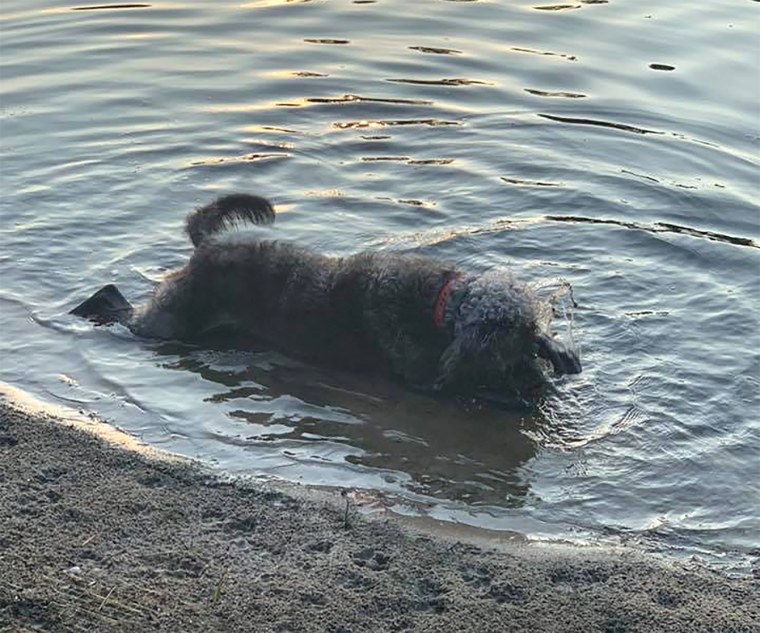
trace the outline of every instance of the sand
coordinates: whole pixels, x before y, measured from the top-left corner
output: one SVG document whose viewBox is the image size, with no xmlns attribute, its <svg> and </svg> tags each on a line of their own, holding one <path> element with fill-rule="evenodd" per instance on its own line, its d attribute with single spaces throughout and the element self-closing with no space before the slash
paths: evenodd
<svg viewBox="0 0 760 633">
<path fill-rule="evenodd" d="M 341 494 L 292 494 L 274 487 L 225 481 L 197 465 L 129 450 L 43 414 L 26 411 L 0 402 L 0 631 L 180 631 L 317 631 L 321 632 L 400 631 L 535 631 L 628 633 L 641 631 L 760 632 L 760 588 L 756 578 L 728 578 L 703 568 L 678 566 L 634 551 L 592 548 L 562 549 L 516 544 L 505 551 L 415 531 L 391 519 L 367 518 L 352 510 L 347 515 Z M 93 428 L 107 427 L 104 422 L 92 421 Z"/>
</svg>

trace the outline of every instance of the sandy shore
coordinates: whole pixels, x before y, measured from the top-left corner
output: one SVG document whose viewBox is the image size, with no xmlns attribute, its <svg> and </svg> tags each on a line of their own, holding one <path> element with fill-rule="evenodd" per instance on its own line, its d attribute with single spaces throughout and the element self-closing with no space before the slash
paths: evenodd
<svg viewBox="0 0 760 633">
<path fill-rule="evenodd" d="M 640 631 L 760 632 L 760 589 L 755 579 L 728 579 L 706 570 L 680 568 L 637 553 L 583 549 L 576 552 L 521 545 L 506 551 L 492 551 L 473 544 L 416 533 L 389 520 L 368 519 L 352 514 L 348 523 L 338 494 L 333 502 L 256 486 L 225 483 L 194 465 L 147 456 L 115 446 L 95 436 L 0 402 L 0 631 L 278 631 L 381 631 L 539 631 L 626 633 Z"/>
</svg>

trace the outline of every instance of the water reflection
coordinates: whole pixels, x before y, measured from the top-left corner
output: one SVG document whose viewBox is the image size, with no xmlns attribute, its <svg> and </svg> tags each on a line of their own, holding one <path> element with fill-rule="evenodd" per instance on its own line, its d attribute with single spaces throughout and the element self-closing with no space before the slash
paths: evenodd
<svg viewBox="0 0 760 633">
<path fill-rule="evenodd" d="M 336 456 L 345 463 L 387 471 L 404 484 L 407 491 L 441 499 L 465 501 L 479 505 L 515 506 L 523 503 L 530 486 L 519 473 L 522 466 L 537 453 L 536 428 L 545 422 L 538 412 L 515 412 L 479 403 L 440 398 L 411 392 L 385 379 L 310 366 L 267 351 L 242 352 L 231 349 L 219 338 L 214 352 L 169 344 L 157 345 L 155 352 L 170 359 L 162 365 L 169 369 L 198 374 L 212 386 L 213 395 L 206 398 L 221 407 L 228 416 L 250 423 L 243 440 L 229 437 L 229 441 L 256 444 L 266 443 L 274 451 L 281 450 L 295 459 L 331 461 Z M 334 452 L 334 445 L 344 445 L 352 450 Z"/>
</svg>

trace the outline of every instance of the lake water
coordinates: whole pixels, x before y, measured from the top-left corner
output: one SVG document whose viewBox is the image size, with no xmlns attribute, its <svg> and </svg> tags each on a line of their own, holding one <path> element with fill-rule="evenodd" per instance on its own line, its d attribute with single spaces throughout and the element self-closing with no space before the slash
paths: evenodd
<svg viewBox="0 0 760 633">
<path fill-rule="evenodd" d="M 187 2 L 93 5 L 4 0 L 1 14 L 0 200 L 0 380 L 55 402 L 98 413 L 153 445 L 200 458 L 227 472 L 363 490 L 367 497 L 396 511 L 550 540 L 622 542 L 740 572 L 749 570 L 760 546 L 760 211 L 757 204 L 760 125 L 760 4 L 750 0 L 714 0 L 708 3 L 606 0 L 453 2 L 426 0 Z M 276 202 L 281 235 L 325 252 L 342 255 L 364 249 L 420 250 L 477 271 L 506 264 L 532 284 L 572 283 L 576 302 L 571 331 L 584 359 L 584 374 L 563 380 L 540 413 L 529 414 L 440 401 L 386 385 L 303 365 L 269 351 L 203 350 L 136 340 L 120 328 L 95 329 L 65 313 L 104 283 L 115 282 L 133 302 L 147 298 L 156 279 L 186 261 L 191 249 L 180 228 L 188 210 L 233 190 L 265 195 Z"/>
</svg>

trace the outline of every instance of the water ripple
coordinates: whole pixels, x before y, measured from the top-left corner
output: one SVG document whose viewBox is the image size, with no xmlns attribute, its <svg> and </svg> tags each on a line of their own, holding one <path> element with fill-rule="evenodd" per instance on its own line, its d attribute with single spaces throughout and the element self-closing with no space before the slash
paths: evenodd
<svg viewBox="0 0 760 633">
<path fill-rule="evenodd" d="M 494 85 L 489 82 L 464 78 L 423 79 L 401 78 L 390 78 L 386 81 L 397 83 L 422 85 L 443 86 L 460 86 L 483 85 Z"/>
<path fill-rule="evenodd" d="M 99 5 L 72 7 L 71 11 L 83 11 L 106 10 L 140 9 L 141 8 L 151 8 L 152 5 L 146 4 L 133 3 L 131 4 L 121 4 Z"/>
<path fill-rule="evenodd" d="M 586 98 L 588 96 L 581 93 L 577 93 L 562 91 L 544 91 L 542 90 L 525 88 L 524 90 L 529 93 L 537 96 L 550 97 L 558 97 L 574 99 Z"/>
<path fill-rule="evenodd" d="M 661 135 L 665 133 L 663 132 L 620 123 L 584 118 L 568 117 L 541 113 L 537 116 L 557 122 L 582 125 L 597 126 L 621 130 L 638 134 L 652 134 Z"/>
<path fill-rule="evenodd" d="M 433 47 L 423 46 L 410 46 L 408 49 L 418 51 L 424 53 L 444 55 L 457 55 L 462 54 L 462 51 L 457 50 L 448 48 Z"/>
<path fill-rule="evenodd" d="M 400 120 L 364 120 L 341 122 L 333 123 L 334 127 L 341 129 L 358 128 L 386 127 L 405 126 L 426 126 L 430 127 L 453 126 L 458 126 L 463 124 L 460 122 L 435 119 L 404 119 Z"/>
<path fill-rule="evenodd" d="M 681 553 L 742 560 L 760 521 L 745 484 L 760 479 L 755 455 L 758 435 L 758 242 L 756 100 L 746 81 L 754 75 L 756 2 L 692 3 L 676 0 L 649 17 L 638 3 L 573 0 L 556 4 L 493 2 L 312 2 L 277 0 L 236 2 L 82 5 L 4 0 L 0 68 L 0 159 L 3 308 L 0 379 L 100 413 L 154 444 L 207 460 L 231 472 L 275 474 L 292 480 L 377 490 L 406 511 L 544 538 L 610 535 Z M 368 248 L 426 253 L 475 272 L 506 265 L 543 293 L 571 285 L 576 308 L 555 304 L 557 333 L 575 344 L 584 358 L 584 374 L 555 382 L 547 401 L 527 416 L 475 403 L 451 402 L 402 390 L 399 385 L 304 365 L 264 349 L 208 349 L 138 341 L 121 329 L 94 329 L 65 314 L 70 306 L 109 281 L 136 303 L 148 297 L 157 278 L 186 262 L 190 249 L 181 227 L 187 211 L 231 190 L 271 196 L 279 212 L 276 234 L 337 257 Z"/>
<path fill-rule="evenodd" d="M 666 232 L 677 233 L 710 240 L 729 243 L 739 246 L 744 246 L 754 248 L 760 248 L 760 242 L 750 238 L 733 236 L 664 222 L 656 222 L 652 225 L 646 225 L 641 223 L 607 219 L 573 216 L 559 216 L 547 215 L 546 218 L 550 221 L 580 223 L 601 224 L 621 226 L 621 227 L 654 233 Z"/>
<path fill-rule="evenodd" d="M 368 97 L 357 95 L 351 95 L 347 94 L 339 97 L 311 97 L 304 100 L 310 103 L 381 103 L 401 105 L 432 105 L 433 101 L 418 99 L 390 98 Z"/>
</svg>

